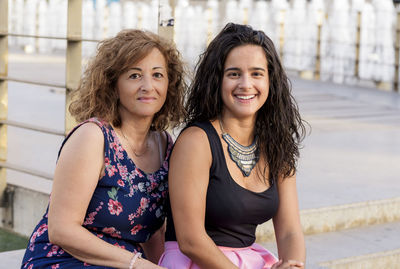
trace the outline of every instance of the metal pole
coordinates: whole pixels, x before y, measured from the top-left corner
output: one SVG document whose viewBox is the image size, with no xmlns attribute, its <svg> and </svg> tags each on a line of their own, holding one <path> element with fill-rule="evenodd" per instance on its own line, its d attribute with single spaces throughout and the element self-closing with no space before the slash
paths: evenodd
<svg viewBox="0 0 400 269">
<path fill-rule="evenodd" d="M 77 124 L 73 117 L 69 114 L 68 108 L 71 102 L 71 92 L 76 89 L 77 89 L 81 75 L 82 47 L 82 43 L 81 39 L 82 35 L 82 0 L 68 0 L 68 12 L 67 35 L 67 42 L 66 65 L 66 93 L 65 116 L 65 132 L 66 134 Z"/>
<path fill-rule="evenodd" d="M 8 0 L 0 0 L 0 77 L 6 78 L 8 75 Z M 0 79 L 0 120 L 7 120 L 8 114 L 8 84 L 6 79 Z M 7 157 L 7 124 L 0 124 L 0 161 L 6 162 Z M 2 201 L 5 193 L 6 186 L 7 182 L 6 177 L 6 169 L 2 167 L 0 169 L 0 201 Z"/>
</svg>

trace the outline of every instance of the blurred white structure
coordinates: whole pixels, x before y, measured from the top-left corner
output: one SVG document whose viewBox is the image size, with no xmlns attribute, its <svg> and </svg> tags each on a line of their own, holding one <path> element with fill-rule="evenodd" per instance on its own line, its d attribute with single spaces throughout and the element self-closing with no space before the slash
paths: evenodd
<svg viewBox="0 0 400 269">
<path fill-rule="evenodd" d="M 361 80 L 392 82 L 394 78 L 394 43 L 396 16 L 393 0 L 237 0 L 207 0 L 203 1 L 183 0 L 175 0 L 175 34 L 174 39 L 188 64 L 193 67 L 201 53 L 210 41 L 227 22 L 251 24 L 255 29 L 264 31 L 272 40 L 283 58 L 283 64 L 288 69 L 296 71 L 306 71 L 312 74 L 315 70 L 318 39 L 318 25 L 321 25 L 321 80 L 351 83 Z M 173 14 L 168 0 L 87 0 L 83 0 L 82 33 L 83 38 L 89 40 L 100 40 L 114 35 L 123 28 L 138 28 L 157 32 L 159 5 L 161 1 L 163 8 L 161 12 Z M 67 9 L 67 0 L 9 0 L 9 28 L 10 33 L 60 37 L 66 37 Z M 10 37 L 10 46 L 22 48 L 27 52 L 51 53 L 55 51 L 63 51 L 66 47 L 66 41 L 31 38 Z M 358 12 L 361 12 L 361 25 L 358 76 L 356 70 L 356 44 Z M 83 56 L 87 57 L 94 54 L 96 42 L 83 42 Z"/>
</svg>

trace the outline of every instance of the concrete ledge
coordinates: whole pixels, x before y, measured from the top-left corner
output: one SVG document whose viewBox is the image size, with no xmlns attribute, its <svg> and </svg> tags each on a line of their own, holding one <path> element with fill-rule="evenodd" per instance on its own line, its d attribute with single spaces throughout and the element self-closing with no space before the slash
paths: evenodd
<svg viewBox="0 0 400 269">
<path fill-rule="evenodd" d="M 379 224 L 396 221 L 400 220 L 400 197 L 394 198 L 375 201 L 370 201 L 351 204 L 313 209 L 302 210 L 300 213 L 301 221 L 303 228 L 304 234 L 314 234 L 319 233 L 332 232 L 350 228 L 361 227 L 374 224 Z M 256 236 L 258 241 L 271 241 L 275 240 L 274 229 L 271 221 L 257 227 Z"/>
<path fill-rule="evenodd" d="M 5 213 L 11 210 L 12 213 L 7 214 L 12 216 L 12 220 L 9 225 L 5 226 L 2 221 L 0 223 L 0 227 L 4 227 L 10 229 L 19 234 L 26 236 L 30 236 L 34 228 L 38 223 L 44 214 L 48 204 L 49 200 L 49 194 L 44 193 L 22 187 L 14 185 L 8 184 L 14 187 L 13 199 L 11 207 L 6 210 L 4 208 L 0 208 L 0 220 L 5 220 L 7 217 Z"/>
<path fill-rule="evenodd" d="M 0 252 L 0 269 L 20 268 L 21 266 L 22 259 L 24 255 L 25 251 L 25 249 L 21 249 L 21 250 L 8 251 L 4 252 Z"/>
<path fill-rule="evenodd" d="M 351 257 L 339 260 L 326 262 L 320 264 L 321 268 L 332 269 L 364 269 L 387 268 L 398 268 L 400 261 L 400 249 L 395 249 L 397 250 L 376 253 L 360 256 L 355 257 Z"/>
</svg>

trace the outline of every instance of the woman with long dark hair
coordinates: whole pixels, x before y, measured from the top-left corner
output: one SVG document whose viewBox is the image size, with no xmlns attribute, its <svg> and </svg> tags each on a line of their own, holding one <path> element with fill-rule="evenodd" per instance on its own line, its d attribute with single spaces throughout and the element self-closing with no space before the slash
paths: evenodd
<svg viewBox="0 0 400 269">
<path fill-rule="evenodd" d="M 178 138 L 171 156 L 169 179 L 171 211 L 167 220 L 166 249 L 159 264 L 168 268 L 224 268 L 252 268 L 303 268 L 305 260 L 305 243 L 300 223 L 296 184 L 296 163 L 299 156 L 299 144 L 305 133 L 305 128 L 292 94 L 289 81 L 281 64 L 273 43 L 262 31 L 257 31 L 248 26 L 230 23 L 217 35 L 200 58 L 187 101 L 187 125 Z M 256 226 L 269 220 L 273 220 L 278 249 L 279 259 L 255 242 Z"/>
</svg>

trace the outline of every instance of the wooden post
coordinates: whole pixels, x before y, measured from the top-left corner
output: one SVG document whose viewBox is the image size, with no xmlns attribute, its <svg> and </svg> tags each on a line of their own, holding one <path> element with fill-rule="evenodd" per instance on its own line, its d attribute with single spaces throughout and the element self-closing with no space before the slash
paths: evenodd
<svg viewBox="0 0 400 269">
<path fill-rule="evenodd" d="M 0 120 L 7 120 L 8 116 L 8 85 L 7 81 L 8 71 L 8 0 L 0 0 Z M 7 125 L 0 123 L 0 161 L 4 163 L 7 159 Z M 0 201 L 2 201 L 4 196 L 7 183 L 6 176 L 6 168 L 0 166 Z"/>
<path fill-rule="evenodd" d="M 400 54 L 400 12 L 397 12 L 396 32 L 395 47 L 395 66 L 394 83 L 393 87 L 394 91 L 399 92 L 399 70 L 400 58 L 399 60 Z"/>
<path fill-rule="evenodd" d="M 360 11 L 358 11 L 357 14 L 357 20 L 356 39 L 356 43 L 355 45 L 356 49 L 355 54 L 356 52 L 355 59 L 355 77 L 358 78 L 359 78 L 359 72 L 360 54 L 360 50 L 361 32 L 361 23 L 362 15 Z"/>
<path fill-rule="evenodd" d="M 317 42 L 316 57 L 315 68 L 314 79 L 316 80 L 320 80 L 321 64 L 321 40 L 322 26 L 325 16 L 323 9 L 318 11 L 317 28 Z"/>
<path fill-rule="evenodd" d="M 82 0 L 68 0 L 68 12 L 67 35 L 67 42 L 66 65 L 66 93 L 65 116 L 65 135 L 76 125 L 76 120 L 69 114 L 68 108 L 71 102 L 71 95 L 72 91 L 77 89 L 81 75 L 82 47 Z"/>
<path fill-rule="evenodd" d="M 279 50 L 281 61 L 283 61 L 283 53 L 285 38 L 285 20 L 286 10 L 280 10 L 279 13 L 280 14 L 279 19 Z"/>
<path fill-rule="evenodd" d="M 169 4 L 171 8 L 171 17 L 163 17 L 167 15 L 166 14 L 162 14 L 161 10 L 162 10 L 164 5 L 167 4 L 168 0 L 160 0 L 159 8 L 158 27 L 158 34 L 163 37 L 165 38 L 173 41 L 174 39 L 175 10 L 175 0 L 169 0 Z"/>
</svg>

